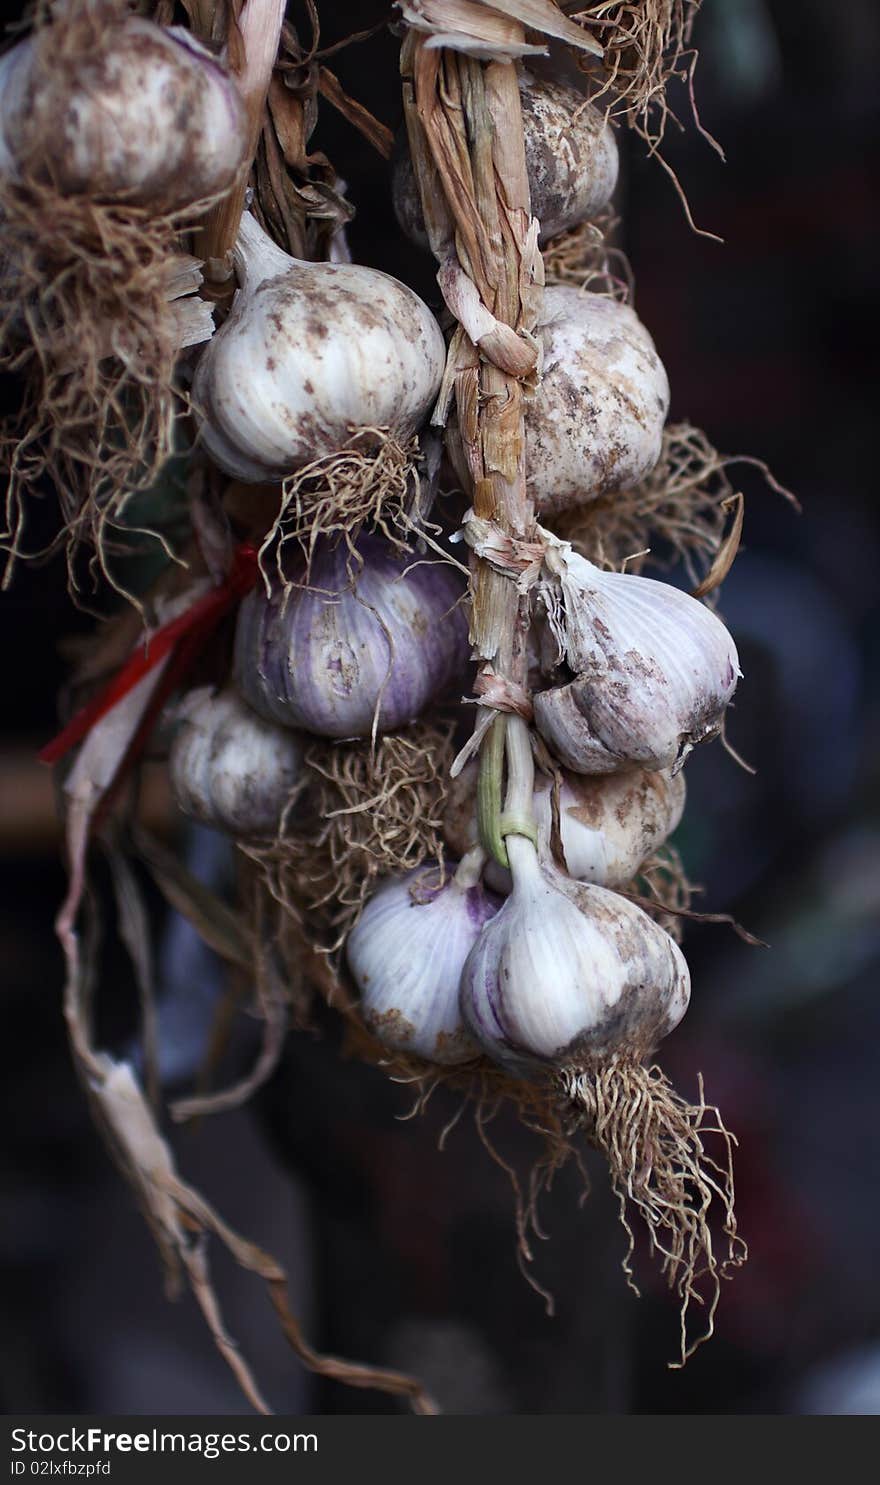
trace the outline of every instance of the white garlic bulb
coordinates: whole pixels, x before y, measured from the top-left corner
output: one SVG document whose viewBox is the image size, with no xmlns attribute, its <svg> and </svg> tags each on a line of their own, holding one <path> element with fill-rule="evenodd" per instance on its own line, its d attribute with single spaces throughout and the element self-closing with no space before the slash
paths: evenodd
<svg viewBox="0 0 880 1485">
<path fill-rule="evenodd" d="M 537 332 L 543 347 L 543 368 L 540 388 L 525 404 L 526 462 L 529 486 L 538 514 L 552 514 L 582 505 L 606 493 L 633 486 L 653 468 L 659 456 L 662 432 L 669 406 L 669 384 L 650 335 L 631 307 L 610 298 L 563 285 L 547 288 Z"/>
<path fill-rule="evenodd" d="M 561 770 L 559 797 L 559 832 L 567 873 L 574 879 L 610 888 L 621 887 L 635 876 L 643 862 L 671 835 L 682 818 L 686 790 L 683 772 L 673 777 L 668 770 L 649 772 L 642 769 L 629 769 L 612 775 L 588 776 Z M 469 763 L 451 784 L 444 816 L 444 836 L 451 849 L 461 856 L 478 843 L 476 788 L 477 765 Z M 552 864 L 553 782 L 546 774 L 536 774 L 532 803 L 540 861 Z M 511 887 L 510 873 L 493 860 L 485 867 L 484 878 L 492 889 L 506 895 Z"/>
<path fill-rule="evenodd" d="M 206 686 L 188 694 L 178 710 L 179 724 L 170 749 L 169 770 L 172 792 L 179 807 L 189 817 L 238 837 L 275 837 L 295 787 L 303 781 L 303 749 L 295 733 L 259 718 L 231 688 L 215 694 Z"/>
<path fill-rule="evenodd" d="M 313 263 L 296 261 L 275 246 L 249 213 L 244 214 L 234 253 L 241 286 L 229 318 L 207 346 L 199 362 L 193 384 L 193 400 L 200 417 L 202 442 L 214 461 L 230 476 L 256 482 L 283 478 L 314 459 L 343 449 L 356 428 L 388 428 L 401 439 L 418 430 L 437 394 L 445 363 L 445 343 L 435 318 L 413 290 L 380 271 L 347 263 Z"/>
<path fill-rule="evenodd" d="M 610 202 L 618 177 L 618 154 L 615 135 L 603 112 L 589 104 L 581 92 L 562 83 L 541 78 L 522 68 L 518 78 L 522 108 L 524 144 L 532 213 L 540 220 L 542 241 L 598 214 Z M 420 246 L 428 246 L 417 185 L 404 134 L 399 143 L 392 175 L 392 198 L 398 222 L 405 234 Z"/>
<path fill-rule="evenodd" d="M 638 906 L 604 888 L 571 881 L 554 868 L 539 863 L 533 844 L 521 836 L 506 838 L 515 885 L 508 899 L 483 929 L 463 968 L 461 983 L 461 1011 L 469 1031 L 493 1060 L 519 1076 L 542 1063 L 560 1068 L 585 1067 L 617 1054 L 643 1058 L 679 1023 L 687 1008 L 691 986 L 686 962 L 672 938 Z"/>
<path fill-rule="evenodd" d="M 353 560 L 346 543 L 316 542 L 308 574 L 302 556 L 290 560 L 284 571 L 288 586 L 267 596 L 262 583 L 241 604 L 236 635 L 235 672 L 240 691 L 257 712 L 277 722 L 323 736 L 346 738 L 370 736 L 375 720 L 381 732 L 407 725 L 459 675 L 463 681 L 469 656 L 468 623 L 461 602 L 464 585 L 451 567 L 441 563 L 414 563 L 378 537 L 364 534 L 358 540 Z"/>
<path fill-rule="evenodd" d="M 693 746 L 717 735 L 740 673 L 736 646 L 724 625 L 705 605 L 671 585 L 637 575 L 602 571 L 560 542 L 547 551 L 548 576 L 540 583 L 540 593 L 560 655 L 575 679 L 535 695 L 535 724 L 563 765 L 584 775 L 612 772 L 638 764 L 647 769 L 678 769 Z"/>
<path fill-rule="evenodd" d="M 439 870 L 421 867 L 402 877 L 386 881 L 368 902 L 347 942 L 347 961 L 360 992 L 363 1019 L 370 1030 L 390 1048 L 419 1055 L 437 1063 L 452 1064 L 478 1057 L 480 1051 L 464 1028 L 459 1007 L 459 985 L 462 967 L 482 928 L 499 907 L 479 882 L 479 867 L 464 861 L 454 875 L 441 884 Z"/>
<path fill-rule="evenodd" d="M 76 17 L 63 18 L 65 47 L 53 57 L 54 26 L 21 42 L 0 60 L 0 169 L 15 176 L 21 169 L 51 182 L 59 192 L 168 211 L 180 210 L 230 188 L 244 162 L 247 146 L 247 122 L 243 102 L 234 81 L 217 58 L 187 31 L 177 27 L 164 28 L 135 16 L 91 20 L 78 50 L 73 44 Z"/>
</svg>

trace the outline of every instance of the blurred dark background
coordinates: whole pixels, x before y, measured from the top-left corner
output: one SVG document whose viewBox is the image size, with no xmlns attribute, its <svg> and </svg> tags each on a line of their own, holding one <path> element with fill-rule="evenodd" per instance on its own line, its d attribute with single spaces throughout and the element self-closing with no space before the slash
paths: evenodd
<svg viewBox="0 0 880 1485">
<path fill-rule="evenodd" d="M 626 1245 L 599 1165 L 584 1209 L 573 1173 L 563 1173 L 544 1208 L 548 1240 L 537 1244 L 535 1272 L 556 1296 L 554 1319 L 516 1270 L 510 1190 L 465 1119 L 441 1154 L 436 1139 L 454 1106 L 439 1096 L 424 1118 L 400 1123 L 408 1093 L 338 1052 L 333 1036 L 290 1036 L 279 1072 L 245 1113 L 220 1116 L 174 1135 L 181 1167 L 233 1223 L 281 1257 L 312 1339 L 326 1350 L 417 1370 L 451 1412 L 880 1412 L 880 1290 L 875 1273 L 880 1217 L 880 1128 L 876 1096 L 880 1032 L 880 633 L 876 624 L 880 541 L 872 444 L 876 426 L 878 77 L 880 12 L 872 0 L 706 0 L 696 28 L 700 116 L 728 154 L 724 166 L 692 126 L 668 134 L 664 153 L 684 184 L 697 223 L 724 238 L 723 247 L 693 235 L 667 176 L 622 129 L 621 240 L 634 266 L 637 310 L 655 338 L 673 385 L 672 419 L 696 422 L 723 452 L 759 455 L 803 503 L 800 518 L 745 465 L 732 472 L 747 497 L 744 547 L 724 588 L 722 610 L 738 642 L 744 674 L 728 735 L 758 772 L 751 778 L 716 743 L 689 761 L 687 816 L 676 838 L 707 909 L 732 912 L 771 947 L 749 949 L 723 927 L 691 926 L 685 940 L 695 991 L 688 1019 L 663 1048 L 664 1066 L 690 1095 L 699 1070 L 738 1138 L 738 1214 L 752 1257 L 723 1293 L 714 1339 L 680 1372 L 666 1367 L 678 1344 L 675 1307 L 640 1254 L 641 1302 L 627 1291 L 619 1266 Z M 22 572 L 3 601 L 6 712 L 0 754 L 0 948 L 3 964 L 0 1394 L 7 1412 L 245 1412 L 190 1300 L 166 1303 L 157 1256 L 134 1203 L 105 1155 L 69 1066 L 60 1012 L 61 964 L 51 925 L 63 888 L 57 839 L 47 819 L 48 783 L 29 760 L 55 727 L 60 635 L 89 627 L 67 604 L 60 565 Z M 217 1258 L 229 1323 L 279 1412 L 392 1410 L 394 1402 L 310 1379 L 286 1352 L 263 1294 Z M 398 274 L 435 302 L 431 264 L 402 240 L 391 217 L 387 166 L 328 109 L 314 141 L 338 164 L 359 213 L 350 234 L 354 257 Z M 179 922 L 166 925 L 161 955 L 167 1080 L 179 1087 L 214 1007 L 217 970 Z M 332 64 L 350 90 L 393 128 L 399 123 L 395 42 L 386 33 L 336 56 Z M 326 43 L 383 15 L 379 4 L 327 5 Z M 191 835 L 190 863 L 211 875 L 226 869 L 211 836 Z M 125 960 L 109 961 L 104 996 L 130 1003 Z M 528 1155 L 518 1131 L 498 1125 L 498 1142 L 510 1156 Z M 253 1029 L 243 1022 L 237 1045 L 243 1064 L 253 1049 Z"/>
</svg>

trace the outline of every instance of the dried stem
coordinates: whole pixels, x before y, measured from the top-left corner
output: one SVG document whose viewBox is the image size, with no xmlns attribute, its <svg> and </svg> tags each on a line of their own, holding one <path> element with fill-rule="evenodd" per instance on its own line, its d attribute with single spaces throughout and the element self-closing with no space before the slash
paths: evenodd
<svg viewBox="0 0 880 1485">
<path fill-rule="evenodd" d="M 463 452 L 471 483 L 474 515 L 516 542 L 534 537 L 534 509 L 525 480 L 523 385 L 534 373 L 537 357 L 534 333 L 538 320 L 544 271 L 537 245 L 538 224 L 531 216 L 520 98 L 515 68 L 511 62 L 481 62 L 450 49 L 430 50 L 422 39 L 409 35 L 402 51 L 405 108 L 412 156 L 432 248 L 440 264 L 439 280 L 448 305 L 460 322 L 450 349 L 447 382 L 455 394 Z M 472 604 L 471 637 L 480 665 L 477 687 L 488 677 L 524 689 L 527 681 L 526 639 L 529 625 L 529 593 L 477 551 L 472 552 Z M 512 46 L 524 41 L 523 28 L 512 20 L 507 23 Z M 515 746 L 521 720 L 513 717 L 508 724 L 509 745 Z"/>
<path fill-rule="evenodd" d="M 205 259 L 204 273 L 207 284 L 222 289 L 232 283 L 231 251 L 235 242 L 244 206 L 248 175 L 258 146 L 263 126 L 267 97 L 280 42 L 287 0 L 247 0 L 237 20 L 237 32 L 240 43 L 230 55 L 230 66 L 244 101 L 249 124 L 248 147 L 245 161 L 236 184 L 219 205 L 211 212 L 196 239 L 196 252 Z"/>
</svg>

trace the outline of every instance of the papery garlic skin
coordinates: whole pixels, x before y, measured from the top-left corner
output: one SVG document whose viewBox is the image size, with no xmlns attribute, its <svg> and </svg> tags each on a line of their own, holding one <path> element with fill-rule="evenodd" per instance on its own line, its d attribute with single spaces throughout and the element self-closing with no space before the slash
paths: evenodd
<svg viewBox="0 0 880 1485">
<path fill-rule="evenodd" d="M 692 747 L 717 735 L 741 673 L 735 643 L 722 622 L 704 604 L 666 583 L 637 575 L 602 571 L 560 542 L 547 556 L 555 570 L 539 587 L 560 655 L 575 679 L 534 696 L 535 724 L 562 764 L 578 773 L 599 774 L 639 765 L 650 770 L 679 768 Z"/>
<path fill-rule="evenodd" d="M 313 460 L 345 448 L 357 428 L 388 428 L 398 439 L 406 439 L 420 428 L 437 394 L 445 364 L 445 342 L 433 314 L 411 289 L 381 271 L 347 263 L 308 263 L 292 259 L 273 244 L 249 213 L 244 214 L 234 255 L 241 285 L 230 315 L 200 358 L 193 384 L 193 400 L 200 416 L 202 443 L 218 467 L 240 480 L 256 482 L 283 478 Z"/>
<path fill-rule="evenodd" d="M 610 888 L 620 887 L 631 881 L 645 860 L 672 834 L 682 818 L 686 792 L 684 773 L 631 769 L 595 778 L 561 770 L 559 797 L 559 830 L 567 873 L 574 879 Z M 468 765 L 451 784 L 444 816 L 444 838 L 455 853 L 462 854 L 479 842 L 475 799 L 477 765 Z M 536 774 L 532 805 L 540 860 L 552 865 L 553 781 L 546 774 Z M 485 867 L 484 878 L 492 890 L 508 895 L 512 885 L 510 873 L 492 860 Z"/>
<path fill-rule="evenodd" d="M 308 575 L 302 558 L 290 563 L 285 574 L 290 586 L 268 597 L 262 584 L 244 600 L 238 617 L 234 671 L 240 691 L 257 712 L 282 724 L 326 737 L 349 738 L 370 736 L 375 720 L 379 731 L 393 730 L 410 722 L 459 675 L 463 678 L 470 654 L 461 580 L 448 564 L 423 562 L 415 565 L 407 554 L 398 554 L 378 537 L 362 535 L 353 560 L 345 543 L 317 542 Z"/>
<path fill-rule="evenodd" d="M 22 41 L 0 61 L 0 169 L 16 176 L 21 169 L 53 184 L 61 193 L 168 211 L 181 210 L 230 188 L 244 162 L 247 146 L 247 124 L 244 104 L 233 79 L 213 54 L 182 27 L 163 28 L 136 16 L 106 24 L 99 46 L 59 59 L 57 69 L 41 66 L 40 43 L 51 48 L 52 33 Z"/>
<path fill-rule="evenodd" d="M 617 182 L 619 162 L 615 135 L 603 112 L 591 105 L 580 91 L 520 69 L 518 77 L 522 111 L 524 147 L 530 189 L 531 211 L 540 221 L 542 241 L 597 215 L 609 203 Z M 419 193 L 404 133 L 398 145 L 392 173 L 392 199 L 397 220 L 406 236 L 421 247 L 428 247 Z"/>
<path fill-rule="evenodd" d="M 463 965 L 480 932 L 499 907 L 477 880 L 448 877 L 441 887 L 437 870 L 423 867 L 382 884 L 365 907 L 347 942 L 347 960 L 360 993 L 362 1014 L 366 1025 L 385 1045 L 397 1051 L 415 1054 L 440 1064 L 455 1064 L 478 1057 L 480 1051 L 464 1027 L 459 1006 L 459 984 Z"/>
<path fill-rule="evenodd" d="M 638 483 L 655 465 L 660 453 L 662 432 L 669 406 L 669 383 L 652 339 L 632 308 L 607 297 L 568 286 L 547 287 L 537 333 L 543 347 L 543 368 L 540 388 L 525 404 L 526 461 L 529 489 L 539 514 L 555 514 Z"/>
<path fill-rule="evenodd" d="M 303 748 L 297 734 L 258 717 L 231 688 L 215 694 L 207 687 L 188 693 L 178 710 L 178 725 L 169 754 L 169 777 L 174 798 L 184 815 L 237 837 L 258 839 L 276 836 L 295 788 L 303 782 Z"/>
<path fill-rule="evenodd" d="M 489 1057 L 515 1075 L 526 1075 L 547 1064 L 557 1068 L 586 1067 L 615 1055 L 643 1058 L 681 1021 L 689 1003 L 690 979 L 685 959 L 671 937 L 638 906 L 606 889 L 571 881 L 554 868 L 539 863 L 533 846 L 525 838 L 509 836 L 507 842 L 514 878 L 514 890 L 480 935 L 465 964 L 461 981 L 461 1007 L 464 1023 Z"/>
</svg>

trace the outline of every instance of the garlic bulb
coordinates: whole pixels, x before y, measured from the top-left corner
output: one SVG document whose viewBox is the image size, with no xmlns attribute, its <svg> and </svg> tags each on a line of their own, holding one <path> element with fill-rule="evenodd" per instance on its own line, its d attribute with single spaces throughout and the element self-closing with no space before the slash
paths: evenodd
<svg viewBox="0 0 880 1485">
<path fill-rule="evenodd" d="M 386 881 L 369 901 L 347 942 L 347 961 L 359 990 L 365 1023 L 383 1043 L 395 1050 L 414 1053 L 437 1063 L 452 1064 L 478 1057 L 479 1051 L 464 1027 L 459 1007 L 459 985 L 462 967 L 482 928 L 499 907 L 479 883 L 479 867 L 464 861 L 455 875 L 440 886 L 438 870 L 418 868 L 403 877 Z"/>
<path fill-rule="evenodd" d="M 521 69 L 518 80 L 522 107 L 524 143 L 532 212 L 540 221 L 542 241 L 598 214 L 609 203 L 618 179 L 618 154 L 615 135 L 603 112 L 593 107 L 578 90 Z M 419 246 L 428 247 L 419 194 L 404 133 L 399 142 L 392 174 L 392 194 L 395 213 L 402 231 Z"/>
<path fill-rule="evenodd" d="M 483 929 L 464 966 L 461 981 L 461 1011 L 469 1031 L 493 1060 L 518 1075 L 547 1062 L 558 1068 L 585 1067 L 618 1053 L 644 1057 L 678 1024 L 688 1007 L 690 984 L 686 962 L 673 939 L 638 906 L 604 888 L 571 881 L 554 868 L 540 864 L 532 844 L 520 836 L 507 837 L 514 884 L 509 898 Z"/>
<path fill-rule="evenodd" d="M 179 808 L 192 818 L 233 835 L 252 838 L 275 837 L 293 790 L 302 778 L 303 759 L 301 743 L 293 732 L 259 718 L 231 688 L 212 695 L 210 688 L 200 688 L 186 696 L 178 714 L 180 722 L 170 750 L 169 769 L 172 791 Z"/>
<path fill-rule="evenodd" d="M 546 552 L 549 576 L 539 587 L 559 652 L 575 679 L 535 695 L 535 724 L 563 765 L 585 775 L 612 772 L 638 764 L 650 770 L 678 769 L 695 744 L 717 735 L 740 674 L 736 647 L 724 625 L 705 605 L 671 585 L 637 575 L 602 571 L 560 542 Z"/>
<path fill-rule="evenodd" d="M 607 297 L 563 285 L 547 288 L 537 333 L 544 349 L 541 388 L 525 405 L 526 461 L 530 491 L 539 514 L 558 513 L 638 482 L 657 464 L 669 401 L 669 382 L 650 335 L 630 307 Z"/>
<path fill-rule="evenodd" d="M 179 210 L 230 188 L 243 162 L 248 144 L 245 108 L 236 85 L 218 59 L 182 27 L 163 28 L 137 16 L 85 20 L 80 46 L 75 47 L 77 17 L 68 15 L 61 20 L 66 46 L 53 58 L 56 25 L 19 43 L 0 60 L 0 169 L 13 176 L 21 170 L 49 180 L 60 192 L 167 211 Z"/>
<path fill-rule="evenodd" d="M 229 475 L 252 482 L 283 478 L 316 458 L 343 449 L 356 428 L 387 428 L 399 438 L 407 438 L 420 427 L 437 393 L 445 364 L 445 345 L 438 323 L 414 291 L 382 272 L 350 263 L 303 263 L 280 251 L 247 212 L 243 217 L 234 256 L 241 286 L 229 317 L 202 354 L 193 383 L 193 399 L 201 418 L 201 439 L 213 460 Z"/>
<path fill-rule="evenodd" d="M 589 777 L 561 770 L 559 797 L 559 831 L 567 872 L 572 878 L 610 888 L 619 887 L 632 880 L 644 861 L 671 835 L 682 817 L 686 793 L 684 775 L 631 769 L 614 774 Z M 444 837 L 452 850 L 461 855 L 477 843 L 476 783 L 477 767 L 471 763 L 451 784 L 444 819 Z M 540 861 L 552 865 L 553 780 L 541 773 L 536 776 L 532 803 Z M 484 879 L 493 890 L 507 894 L 511 887 L 511 874 L 492 860 L 485 867 Z"/>
<path fill-rule="evenodd" d="M 377 718 L 379 731 L 393 730 L 410 722 L 464 670 L 469 657 L 468 623 L 460 603 L 464 585 L 449 565 L 434 563 L 412 564 L 412 558 L 397 553 L 377 536 L 361 535 L 353 560 L 345 543 L 316 542 L 308 577 L 302 557 L 291 562 L 285 572 L 287 586 L 267 596 L 262 584 L 245 599 L 239 612 L 234 669 L 240 690 L 257 712 L 282 724 L 331 738 L 368 737 Z"/>
</svg>

